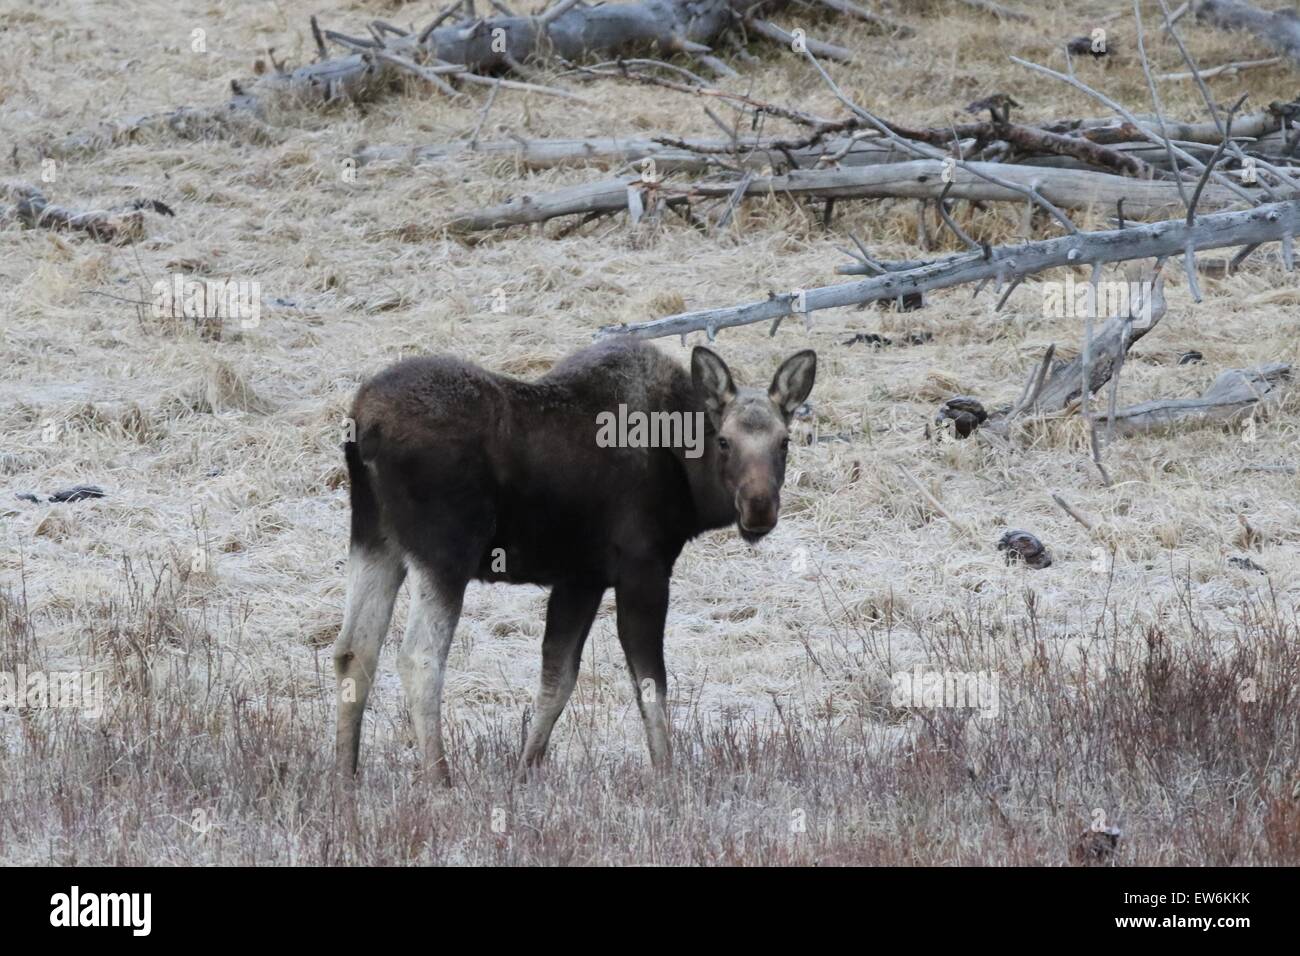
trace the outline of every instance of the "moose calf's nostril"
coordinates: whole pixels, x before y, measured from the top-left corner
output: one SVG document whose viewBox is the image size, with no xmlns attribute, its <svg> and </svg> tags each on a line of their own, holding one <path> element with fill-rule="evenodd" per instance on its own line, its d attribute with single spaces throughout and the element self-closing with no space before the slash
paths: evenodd
<svg viewBox="0 0 1300 956">
<path fill-rule="evenodd" d="M 774 527 L 777 521 L 777 507 L 773 498 L 766 496 L 762 496 L 745 500 L 740 510 L 741 522 L 744 527 L 750 530 L 765 532 Z"/>
</svg>

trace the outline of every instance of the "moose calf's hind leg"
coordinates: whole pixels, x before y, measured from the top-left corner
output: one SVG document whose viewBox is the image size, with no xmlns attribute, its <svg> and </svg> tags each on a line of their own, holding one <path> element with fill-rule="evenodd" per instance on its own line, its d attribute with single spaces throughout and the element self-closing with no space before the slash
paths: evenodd
<svg viewBox="0 0 1300 956">
<path fill-rule="evenodd" d="M 399 555 L 385 547 L 354 546 L 349 552 L 347 593 L 343 627 L 335 643 L 333 655 L 337 682 L 337 709 L 336 761 L 339 769 L 348 774 L 356 773 L 362 720 L 381 648 L 391 620 L 395 598 L 405 576 L 405 569 Z"/>
<path fill-rule="evenodd" d="M 418 746 L 425 765 L 444 785 L 451 782 L 443 744 L 441 722 L 441 701 L 445 675 L 446 662 L 463 603 L 464 581 L 453 585 L 437 580 L 424 571 L 413 569 L 411 613 L 398 662 L 399 671 L 412 716 Z"/>
<path fill-rule="evenodd" d="M 524 779 L 528 767 L 539 763 L 544 757 L 554 725 L 567 704 L 577 680 L 582 651 L 603 594 L 603 588 L 558 584 L 552 590 L 548 603 L 545 635 L 543 641 L 540 684 L 536 702 L 536 715 L 525 746 L 518 777 Z"/>
<path fill-rule="evenodd" d="M 661 663 L 660 676 L 636 678 L 637 699 L 642 716 L 653 767 L 662 772 L 670 770 L 672 762 L 671 745 L 671 728 L 666 697 L 667 687 Z"/>
</svg>

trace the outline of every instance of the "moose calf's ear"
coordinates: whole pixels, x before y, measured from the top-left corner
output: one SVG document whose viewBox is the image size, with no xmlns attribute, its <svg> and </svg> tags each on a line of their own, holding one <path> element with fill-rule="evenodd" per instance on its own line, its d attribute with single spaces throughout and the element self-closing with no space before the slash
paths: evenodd
<svg viewBox="0 0 1300 956">
<path fill-rule="evenodd" d="M 807 399 L 813 386 L 816 372 L 816 353 L 812 350 L 804 350 L 788 358 L 776 372 L 769 389 L 769 397 L 779 408 L 788 423 L 795 410 Z"/>
<path fill-rule="evenodd" d="M 736 391 L 730 371 L 724 361 L 712 351 L 702 346 L 698 346 L 693 349 L 691 364 L 693 386 L 703 402 L 712 422 L 715 427 L 719 425 L 723 408 L 734 398 Z"/>
</svg>

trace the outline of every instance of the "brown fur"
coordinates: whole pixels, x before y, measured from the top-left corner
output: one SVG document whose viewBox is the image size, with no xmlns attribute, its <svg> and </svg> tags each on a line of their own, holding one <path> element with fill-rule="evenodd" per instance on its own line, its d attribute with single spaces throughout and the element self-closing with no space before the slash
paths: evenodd
<svg viewBox="0 0 1300 956">
<path fill-rule="evenodd" d="M 400 362 L 363 385 L 353 406 L 357 442 L 345 446 L 352 486 L 353 514 L 348 613 L 334 653 L 341 687 L 339 754 L 354 771 L 362 710 L 383 634 L 372 633 L 381 619 L 385 631 L 393 597 L 407 569 L 417 575 L 413 613 L 418 626 L 404 645 L 401 668 L 426 761 L 446 779 L 439 710 L 444 663 L 466 584 L 472 579 L 550 585 L 537 720 L 525 749 L 525 766 L 541 759 L 551 728 L 572 689 L 583 644 L 604 590 L 615 587 L 619 630 L 656 765 L 669 762 L 663 632 L 672 567 L 686 541 L 703 531 L 735 522 L 746 539 L 754 542 L 776 525 L 790 416 L 812 387 L 816 356 L 803 351 L 784 364 L 768 390 L 736 388 L 723 361 L 707 349 L 694 350 L 691 375 L 651 346 L 631 340 L 614 340 L 574 353 L 536 382 L 521 382 L 446 356 Z M 702 446 L 697 458 L 685 448 L 600 447 L 597 418 L 621 406 L 632 412 L 666 412 L 700 417 Z"/>
</svg>

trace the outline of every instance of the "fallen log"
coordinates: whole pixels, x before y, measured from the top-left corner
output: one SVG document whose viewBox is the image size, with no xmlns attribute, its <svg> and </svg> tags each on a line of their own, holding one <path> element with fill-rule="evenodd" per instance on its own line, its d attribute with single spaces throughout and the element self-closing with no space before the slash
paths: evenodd
<svg viewBox="0 0 1300 956">
<path fill-rule="evenodd" d="M 414 46 L 441 61 L 462 64 L 471 72 L 488 73 L 511 70 L 513 63 L 560 58 L 573 61 L 588 56 L 615 58 L 645 51 L 694 54 L 706 54 L 739 17 L 779 12 L 789 0 L 640 0 L 634 3 L 595 5 L 561 3 L 541 17 L 495 17 L 437 28 L 414 40 Z M 413 46 L 400 37 L 394 46 Z"/>
<path fill-rule="evenodd" d="M 1156 79 L 1163 81 L 1182 81 L 1195 78 L 1208 79 L 1222 76 L 1233 77 L 1243 71 L 1277 65 L 1283 61 L 1283 57 L 1271 57 L 1263 59 L 1236 61 L 1205 69 L 1199 69 L 1194 72 L 1188 71 L 1156 75 Z"/>
<path fill-rule="evenodd" d="M 1195 6 L 1195 17 L 1225 30 L 1246 30 L 1294 62 L 1300 63 L 1300 19 L 1294 10 L 1280 10 L 1276 12 L 1265 12 L 1239 0 L 1200 0 Z"/>
<path fill-rule="evenodd" d="M 752 177 L 746 182 L 705 182 L 677 185 L 646 183 L 635 177 L 623 177 L 537 194 L 523 194 L 496 205 L 456 215 L 448 224 L 450 231 L 463 233 L 540 222 L 565 215 L 608 214 L 628 208 L 628 189 L 660 189 L 660 196 L 673 205 L 708 197 L 781 195 L 829 200 L 900 198 L 935 200 L 940 198 L 988 201 L 1025 201 L 1023 193 L 981 177 L 980 172 L 1009 183 L 1033 188 L 1050 203 L 1063 208 L 1113 207 L 1122 198 L 1126 215 L 1137 217 L 1167 213 L 1181 205 L 1176 183 L 1135 179 L 1099 172 L 987 163 L 968 163 L 961 167 L 947 165 L 942 161 L 929 159 L 850 168 L 794 170 L 783 176 Z M 1217 187 L 1206 187 L 1201 201 L 1215 207 L 1234 200 L 1232 195 Z"/>
<path fill-rule="evenodd" d="M 143 239 L 145 234 L 143 210 L 147 208 L 172 216 L 172 211 L 161 203 L 141 201 L 110 209 L 79 211 L 52 203 L 39 189 L 30 185 L 16 183 L 0 185 L 0 196 L 9 200 L 13 205 L 0 205 L 0 225 L 18 223 L 30 228 L 41 228 L 59 231 L 84 233 L 97 240 L 114 243 L 128 243 Z"/>
<path fill-rule="evenodd" d="M 1154 329 L 1166 313 L 1167 306 L 1163 290 L 1163 279 L 1148 279 L 1143 282 L 1133 282 L 1128 313 L 1109 316 L 1093 333 L 1075 359 L 1055 365 L 1046 363 L 1043 373 L 1035 376 L 1032 387 L 1026 389 L 1021 401 L 1008 412 L 993 414 L 993 420 L 1009 421 L 1023 414 L 1050 414 L 1069 410 L 1083 399 L 1087 381 L 1087 395 L 1098 394 L 1122 366 L 1130 347 Z"/>
<path fill-rule="evenodd" d="M 438 85 L 451 78 L 494 85 L 503 74 L 526 72 L 523 63 L 633 56 L 645 51 L 692 56 L 721 73 L 732 72 L 711 55 L 712 48 L 740 18 L 780 12 L 790 0 L 639 0 L 629 3 L 589 5 L 562 0 L 540 16 L 494 16 L 441 25 L 441 16 L 420 34 L 377 30 L 375 38 L 355 38 L 314 28 L 322 60 L 290 70 L 278 69 L 247 83 L 233 83 L 233 97 L 215 106 L 140 117 L 125 124 L 108 124 L 45 146 L 49 154 L 75 152 L 150 130 L 163 130 L 230 123 L 233 114 L 249 114 L 264 121 L 273 107 L 318 106 L 340 101 L 365 102 L 389 87 L 402 75 L 416 75 Z M 502 79 L 503 84 L 574 98 L 574 93 Z M 342 57 L 323 58 L 326 38 L 350 51 Z"/>
<path fill-rule="evenodd" d="M 1100 266 L 1094 266 L 1092 280 L 1081 289 L 1087 295 L 1072 298 L 1076 306 L 1081 305 L 1086 323 L 1084 344 L 1078 356 L 1071 361 L 1052 363 L 1057 347 L 1052 344 L 1029 377 L 1016 404 L 988 416 L 987 427 L 1004 436 L 1018 417 L 1080 413 L 1088 425 L 1091 458 L 1107 488 L 1113 483 L 1103 461 L 1103 446 L 1091 408 L 1093 395 L 1109 384 L 1109 408 L 1113 414 L 1117 400 L 1120 374 L 1131 346 L 1151 331 L 1168 311 L 1163 278 L 1159 274 L 1161 262 L 1151 270 L 1133 262 L 1125 268 L 1127 281 L 1107 282 L 1102 290 Z M 1078 310 L 1061 308 L 1075 293 L 1069 281 L 1055 292 L 1057 309 L 1063 316 Z M 1100 329 L 1093 331 L 1096 317 L 1108 316 Z M 1050 294 L 1044 301 L 1045 309 L 1049 307 Z"/>
<path fill-rule="evenodd" d="M 40 144 L 39 151 L 44 156 L 65 157 L 110 146 L 125 144 L 149 135 L 165 133 L 187 141 L 199 141 L 227 138 L 240 138 L 254 145 L 271 145 L 279 139 L 279 134 L 256 115 L 253 102 L 238 92 L 229 101 L 216 107 L 198 108 L 185 106 L 173 110 L 130 117 L 120 121 L 103 123 L 93 128 Z"/>
<path fill-rule="evenodd" d="M 774 193 L 828 199 L 902 198 L 931 199 L 945 198 L 985 201 L 1024 201 L 1024 194 L 978 176 L 979 172 L 1018 185 L 1032 187 L 1053 205 L 1077 210 L 1094 206 L 1112 207 L 1123 198 L 1125 212 L 1137 216 L 1163 214 L 1180 204 L 1176 183 L 1134 179 L 1106 173 L 999 163 L 967 163 L 966 167 L 948 166 L 941 160 L 922 159 L 879 166 L 846 169 L 794 170 L 784 176 L 757 178 L 748 186 L 747 195 Z M 697 184 L 694 190 L 707 196 L 726 190 L 726 185 Z M 1221 189 L 1213 194 L 1211 205 L 1224 205 L 1235 198 Z"/>
<path fill-rule="evenodd" d="M 798 41 L 794 35 L 773 23 L 754 17 L 748 17 L 745 21 L 747 27 L 762 37 L 788 49 L 793 49 Z M 842 63 L 853 63 L 855 58 L 851 50 L 839 46 L 810 38 L 803 38 L 802 42 L 816 55 Z"/>
<path fill-rule="evenodd" d="M 1250 156 L 1282 162 L 1291 162 L 1291 149 L 1295 145 L 1296 131 L 1287 132 L 1279 130 L 1242 143 L 1243 150 Z M 1111 148 L 1117 152 L 1132 156 L 1153 167 L 1163 170 L 1171 169 L 1168 152 L 1163 145 L 1144 141 L 1112 144 Z M 1060 168 L 1082 168 L 1105 172 L 1104 167 L 1083 163 L 1073 157 L 1055 155 L 1035 154 L 1019 158 L 1017 162 L 1024 165 L 1049 166 Z M 1202 162 L 1208 161 L 1218 146 L 1217 142 L 1213 144 L 1174 140 L 1175 144 Z M 1234 139 L 1236 126 L 1234 121 Z"/>
<path fill-rule="evenodd" d="M 636 177 L 625 177 L 551 191 L 539 195 L 523 194 L 496 205 L 458 215 L 446 225 L 454 233 L 466 233 L 540 222 L 563 216 L 612 213 L 629 208 L 629 190 L 642 193 L 658 188 Z M 677 191 L 662 196 L 671 206 L 686 202 L 688 197 L 684 192 Z M 637 207 L 644 208 L 648 205 L 643 198 Z"/>
<path fill-rule="evenodd" d="M 989 122 L 965 125 L 958 130 L 915 130 L 892 123 L 887 124 L 894 133 L 907 139 L 937 146 L 948 146 L 958 139 L 974 138 L 976 151 L 992 141 L 1001 140 L 1023 153 L 1038 153 L 1067 157 L 1088 165 L 1135 177 L 1147 177 L 1151 175 L 1150 165 L 1132 154 L 1126 154 L 1081 136 L 1069 136 L 1042 129 L 995 119 Z"/>
<path fill-rule="evenodd" d="M 1282 362 L 1246 369 L 1229 369 L 1220 374 L 1199 398 L 1154 400 L 1117 410 L 1112 417 L 1099 417 L 1099 423 L 1108 424 L 1112 421 L 1121 434 L 1129 435 L 1169 429 L 1231 423 L 1251 414 L 1260 402 L 1277 392 L 1290 377 L 1291 366 Z"/>
<path fill-rule="evenodd" d="M 507 160 L 529 170 L 573 166 L 606 167 L 654 158 L 657 169 L 665 171 L 702 172 L 723 165 L 753 170 L 814 167 L 831 163 L 841 166 L 881 165 L 911 159 L 913 154 L 880 137 L 830 135 L 811 145 L 791 145 L 789 140 L 771 138 L 728 140 L 713 138 L 677 138 L 662 133 L 617 137 L 515 139 L 475 142 L 471 140 L 410 146 L 359 145 L 351 154 L 358 166 L 379 162 L 431 164 L 469 156 Z M 1271 122 L 1275 130 L 1252 137 L 1243 136 L 1247 154 L 1269 159 L 1289 159 L 1300 132 L 1277 129 L 1278 118 L 1267 113 L 1234 121 L 1234 135 L 1243 123 L 1257 132 Z M 1079 142 L 1081 148 L 1068 154 L 1055 150 L 1027 153 L 1017 159 L 1017 165 L 1108 171 L 1118 167 L 1109 161 L 1092 162 L 1085 130 L 1077 130 L 1074 136 L 1053 135 Z M 1131 172 L 1145 165 L 1166 170 L 1170 164 L 1165 146 L 1138 139 L 1136 129 L 1112 128 L 1133 138 L 1127 141 L 1105 136 L 1111 151 L 1121 155 L 1118 163 Z M 1222 137 L 1212 141 L 1174 140 L 1199 160 L 1209 159 Z M 955 128 L 963 154 L 975 143 L 975 135 L 991 124 L 969 124 Z M 952 143 L 952 130 L 906 130 L 922 141 Z M 1064 121 L 1028 128 L 1048 135 L 1047 127 L 1066 128 Z M 852 120 L 836 121 L 851 129 Z M 1123 157 L 1133 157 L 1131 166 Z"/>
<path fill-rule="evenodd" d="M 568 166 L 609 167 L 653 158 L 657 171 L 703 172 L 717 167 L 721 158 L 730 166 L 752 169 L 814 166 L 831 155 L 843 166 L 879 165 L 907 159 L 907 152 L 890 144 L 862 138 L 854 141 L 828 140 L 823 146 L 794 149 L 778 148 L 771 139 L 755 141 L 736 153 L 727 151 L 730 141 L 719 139 L 689 139 L 680 141 L 684 146 L 667 145 L 656 136 L 578 138 L 574 139 L 525 139 L 471 143 L 467 141 L 417 146 L 379 146 L 358 148 L 352 155 L 358 166 L 381 161 L 395 161 L 416 164 L 435 163 L 473 155 L 514 162 L 527 169 L 543 169 Z"/>
<path fill-rule="evenodd" d="M 783 319 L 796 314 L 805 316 L 819 310 L 851 306 L 980 281 L 997 281 L 999 285 L 1055 267 L 1092 265 L 1137 259 L 1170 257 L 1191 251 L 1282 241 L 1285 252 L 1300 226 L 1300 199 L 1260 205 L 1248 210 L 1201 215 L 1190 226 L 1185 218 L 1098 232 L 1083 232 L 1012 246 L 1002 246 L 949 257 L 906 270 L 892 271 L 856 282 L 771 294 L 766 300 L 727 307 L 688 312 L 640 323 L 604 326 L 596 336 L 625 334 L 648 338 L 704 331 L 711 339 L 720 329 L 767 321 L 772 323 L 772 334 Z"/>
<path fill-rule="evenodd" d="M 1053 132 L 1067 133 L 1075 131 L 1096 142 L 1111 144 L 1136 140 L 1141 137 L 1136 126 L 1126 121 L 1117 121 L 1113 116 L 1075 121 L 1061 121 L 1051 124 L 1045 124 L 1043 128 Z M 1165 132 L 1171 140 L 1216 145 L 1222 140 L 1222 129 L 1213 122 L 1181 122 L 1165 119 Z M 1264 111 L 1240 116 L 1234 119 L 1234 136 L 1257 138 L 1282 129 L 1284 114 L 1273 110 Z M 1161 135 L 1161 129 L 1155 117 L 1138 115 L 1138 126 L 1152 134 Z"/>
</svg>

